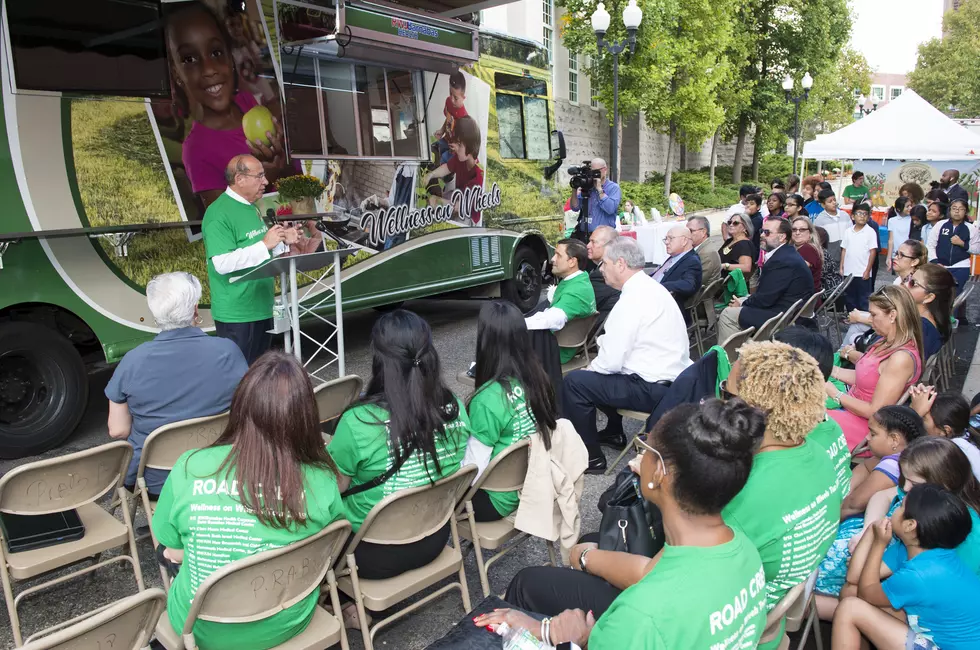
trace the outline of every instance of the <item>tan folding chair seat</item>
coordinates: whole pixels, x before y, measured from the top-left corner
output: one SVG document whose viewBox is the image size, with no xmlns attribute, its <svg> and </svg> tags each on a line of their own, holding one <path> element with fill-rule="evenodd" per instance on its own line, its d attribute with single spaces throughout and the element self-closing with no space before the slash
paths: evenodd
<svg viewBox="0 0 980 650">
<path fill-rule="evenodd" d="M 24 650 L 78 650 L 82 649 L 103 650 L 134 650 L 148 648 L 155 627 L 166 606 L 166 596 L 161 589 L 151 588 L 115 602 L 99 613 L 86 613 L 67 623 L 61 625 L 62 629 L 45 636 L 24 646 Z"/>
<path fill-rule="evenodd" d="M 338 588 L 355 600 L 365 649 L 373 650 L 373 639 L 380 629 L 416 610 L 450 590 L 459 589 L 465 611 L 470 611 L 471 607 L 465 576 L 455 513 L 458 504 L 470 485 L 477 471 L 476 465 L 466 465 L 453 474 L 426 486 L 401 490 L 388 496 L 372 508 L 337 566 Z M 430 536 L 445 526 L 448 520 L 450 525 L 452 546 L 447 546 L 435 560 L 427 565 L 388 579 L 370 580 L 359 577 L 354 553 L 361 542 L 392 546 L 391 553 L 397 553 L 399 545 L 412 543 Z M 401 610 L 372 625 L 368 625 L 365 609 L 376 612 L 388 609 L 455 573 L 458 580 L 445 585 Z"/>
<path fill-rule="evenodd" d="M 333 567 L 350 534 L 350 522 L 340 519 L 312 536 L 277 549 L 261 552 L 228 564 L 211 574 L 197 589 L 183 629 L 178 633 L 172 626 L 167 616 L 160 617 L 155 630 L 158 641 L 168 650 L 197 649 L 192 629 L 197 620 L 231 624 L 256 622 L 270 617 L 298 603 L 325 584 L 323 590 L 327 592 L 335 615 L 316 605 L 312 620 L 302 633 L 275 647 L 276 650 L 320 650 L 339 642 L 343 650 L 349 649 L 346 633 L 340 617 L 340 604 Z M 294 578 L 283 583 L 270 580 L 278 571 L 279 575 L 294 574 Z M 267 588 L 258 591 L 252 583 L 260 577 Z M 309 567 L 307 571 L 294 571 L 299 566 Z M 252 594 L 244 599 L 241 594 Z"/>
<path fill-rule="evenodd" d="M 0 512 L 6 514 L 29 515 L 50 514 L 76 508 L 85 528 L 82 539 L 33 550 L 10 554 L 3 532 L 0 528 L 0 574 L 16 647 L 23 645 L 17 606 L 24 597 L 116 562 L 130 562 L 139 592 L 144 589 L 134 535 L 128 493 L 122 486 L 132 455 L 132 448 L 127 441 L 115 441 L 110 443 L 72 454 L 25 464 L 11 470 L 0 479 Z M 128 544 L 128 554 L 124 552 L 86 567 L 24 589 L 15 597 L 13 593 L 13 582 L 30 579 Z M 122 523 L 95 502 L 114 490 L 122 507 Z M 47 632 L 48 628 L 28 637 L 28 641 Z"/>
<path fill-rule="evenodd" d="M 159 427 L 149 434 L 144 442 L 137 471 L 135 495 L 137 499 L 133 506 L 133 519 L 137 504 L 142 505 L 150 527 L 150 536 L 154 548 L 159 544 L 152 530 L 152 518 L 157 502 L 150 500 L 145 478 L 146 469 L 170 471 L 182 455 L 188 451 L 210 446 L 222 435 L 229 421 L 229 412 L 224 412 L 216 415 L 187 419 Z M 164 590 L 169 590 L 170 582 L 169 575 L 163 567 L 159 567 Z"/>
<path fill-rule="evenodd" d="M 803 599 L 807 582 L 802 582 L 790 589 L 767 615 L 766 620 L 766 626 L 760 641 L 760 645 L 771 642 L 776 639 L 780 632 L 781 621 L 799 600 Z M 777 650 L 788 650 L 790 643 L 789 638 L 784 629 Z"/>
<path fill-rule="evenodd" d="M 516 529 L 508 517 L 493 522 L 476 522 L 472 500 L 480 489 L 490 492 L 508 492 L 522 490 L 527 472 L 530 441 L 525 439 L 502 450 L 491 462 L 471 487 L 456 511 L 460 537 L 473 543 L 484 597 L 491 595 L 488 574 L 490 566 L 532 537 Z M 512 540 L 517 540 L 505 549 L 484 561 L 482 550 L 498 550 Z M 556 566 L 555 552 L 551 543 L 545 540 L 551 563 Z"/>
<path fill-rule="evenodd" d="M 363 386 L 363 380 L 358 375 L 346 375 L 346 376 L 325 382 L 314 387 L 314 395 L 317 405 L 321 424 L 333 421 L 341 415 L 347 407 L 359 397 Z"/>
<path fill-rule="evenodd" d="M 569 320 L 562 329 L 554 333 L 559 347 L 576 349 L 576 354 L 571 360 L 562 365 L 562 375 L 566 374 L 574 370 L 587 367 L 590 363 L 589 348 L 592 341 L 591 334 L 599 316 L 597 312 L 588 316 Z"/>
</svg>

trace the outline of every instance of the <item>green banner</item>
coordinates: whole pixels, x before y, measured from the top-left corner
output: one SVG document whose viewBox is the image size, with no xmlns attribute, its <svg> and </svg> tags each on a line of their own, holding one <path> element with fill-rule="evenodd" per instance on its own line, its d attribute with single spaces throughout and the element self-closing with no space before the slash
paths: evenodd
<svg viewBox="0 0 980 650">
<path fill-rule="evenodd" d="M 459 49 L 470 52 L 474 49 L 472 36 L 471 32 L 452 30 L 424 23 L 380 13 L 356 7 L 345 7 L 345 21 L 348 26 L 361 28 L 381 33 Z"/>
</svg>

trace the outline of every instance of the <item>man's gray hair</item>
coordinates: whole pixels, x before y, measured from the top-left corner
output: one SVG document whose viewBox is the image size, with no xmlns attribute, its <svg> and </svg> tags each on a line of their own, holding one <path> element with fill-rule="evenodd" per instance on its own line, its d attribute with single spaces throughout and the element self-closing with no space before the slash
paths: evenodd
<svg viewBox="0 0 980 650">
<path fill-rule="evenodd" d="M 182 272 L 172 272 L 158 275 L 152 278 L 146 287 L 147 304 L 158 326 L 164 331 L 187 327 L 194 325 L 195 309 L 201 300 L 202 290 L 200 281 L 190 273 Z"/>
<path fill-rule="evenodd" d="M 613 228 L 609 226 L 598 226 L 593 231 L 593 233 L 597 233 L 601 236 L 603 245 L 607 245 L 619 236 L 619 233 Z"/>
<path fill-rule="evenodd" d="M 699 228 L 703 228 L 706 232 L 706 236 L 710 238 L 711 231 L 710 222 L 706 217 L 700 216 L 693 216 L 688 218 L 687 222 L 689 223 L 694 222 Z"/>
<path fill-rule="evenodd" d="M 249 174 L 250 172 L 247 162 L 246 156 L 240 156 L 235 156 L 228 164 L 225 169 L 225 177 L 226 183 L 230 186 L 235 184 L 235 180 L 238 174 Z"/>
<path fill-rule="evenodd" d="M 621 259 L 624 260 L 628 268 L 636 270 L 643 270 L 646 262 L 644 254 L 638 245 L 632 238 L 626 237 L 617 237 L 605 247 L 605 256 L 610 262 L 614 263 Z"/>
</svg>

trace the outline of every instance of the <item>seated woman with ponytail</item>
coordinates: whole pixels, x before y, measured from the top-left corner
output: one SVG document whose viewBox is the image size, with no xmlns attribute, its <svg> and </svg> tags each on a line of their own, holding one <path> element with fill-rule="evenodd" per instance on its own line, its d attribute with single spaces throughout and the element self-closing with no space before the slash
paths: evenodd
<svg viewBox="0 0 980 650">
<path fill-rule="evenodd" d="M 475 375 L 478 388 L 469 401 L 468 408 L 472 436 L 469 440 L 463 464 L 475 464 L 482 473 L 491 460 L 508 447 L 538 432 L 546 449 L 550 449 L 550 435 L 556 425 L 557 411 L 553 387 L 531 346 L 530 334 L 520 310 L 510 302 L 492 301 L 481 307 L 478 323 Z M 519 504 L 518 492 L 488 492 L 480 490 L 472 500 L 476 522 L 496 521 L 514 512 Z"/>
<path fill-rule="evenodd" d="M 399 490 L 424 486 L 454 473 L 460 468 L 470 433 L 466 412 L 459 400 L 446 386 L 441 377 L 440 361 L 427 323 L 414 312 L 396 310 L 381 317 L 373 328 L 371 342 L 373 354 L 372 373 L 365 395 L 342 414 L 328 449 L 340 472 L 344 508 L 354 531 L 358 530 L 373 507 L 387 496 Z M 449 523 L 443 529 L 424 539 L 400 546 L 393 553 L 390 546 L 362 543 L 354 551 L 360 577 L 366 579 L 387 579 L 428 564 L 441 553 L 449 537 Z"/>
</svg>

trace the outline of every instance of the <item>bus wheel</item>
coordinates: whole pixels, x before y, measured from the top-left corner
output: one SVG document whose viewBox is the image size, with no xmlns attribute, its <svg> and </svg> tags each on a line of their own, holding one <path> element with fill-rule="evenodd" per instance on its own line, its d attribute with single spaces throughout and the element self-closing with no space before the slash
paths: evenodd
<svg viewBox="0 0 980 650">
<path fill-rule="evenodd" d="M 57 446 L 75 429 L 83 415 L 88 401 L 88 379 L 84 363 L 79 353 L 67 339 L 52 330 L 34 323 L 20 322 L 0 322 L 0 458 L 18 458 L 39 453 Z"/>
<path fill-rule="evenodd" d="M 513 263 L 513 278 L 502 283 L 501 290 L 502 297 L 512 302 L 523 312 L 527 312 L 537 305 L 539 301 L 542 283 L 541 270 L 541 261 L 533 250 L 526 246 L 521 246 L 516 251 Z"/>
</svg>

